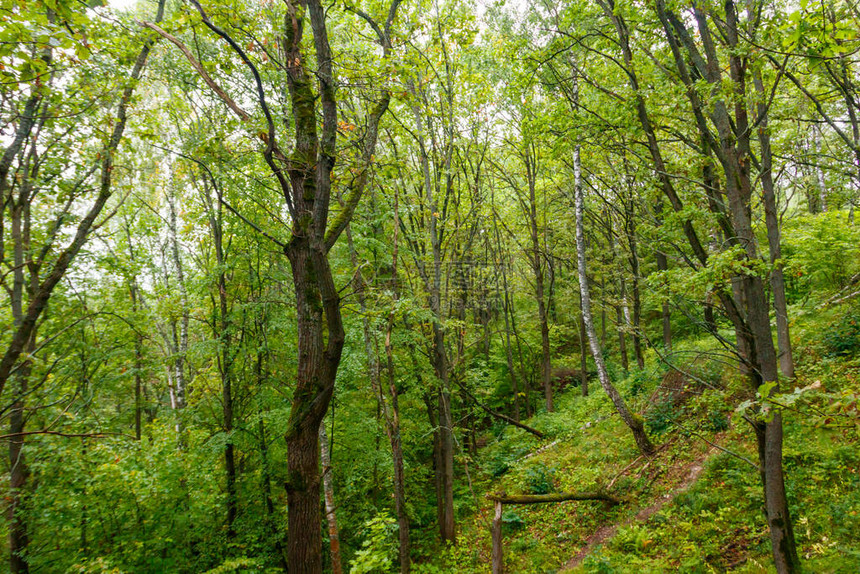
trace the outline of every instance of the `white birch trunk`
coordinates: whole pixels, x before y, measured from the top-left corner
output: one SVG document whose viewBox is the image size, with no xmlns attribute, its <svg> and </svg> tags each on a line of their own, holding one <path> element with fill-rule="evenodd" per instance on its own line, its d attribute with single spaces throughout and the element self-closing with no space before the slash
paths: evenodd
<svg viewBox="0 0 860 574">
<path fill-rule="evenodd" d="M 581 169 L 580 146 L 576 145 L 574 153 L 574 178 L 577 258 L 583 322 L 597 370 L 599 382 L 612 401 L 617 411 L 626 425 L 631 429 L 640 451 L 645 455 L 653 454 L 654 448 L 645 432 L 642 420 L 630 412 L 623 398 L 611 382 L 602 355 L 602 350 L 594 326 L 591 308 L 591 302 L 587 276 L 583 215 L 584 204 L 581 177 Z"/>
</svg>

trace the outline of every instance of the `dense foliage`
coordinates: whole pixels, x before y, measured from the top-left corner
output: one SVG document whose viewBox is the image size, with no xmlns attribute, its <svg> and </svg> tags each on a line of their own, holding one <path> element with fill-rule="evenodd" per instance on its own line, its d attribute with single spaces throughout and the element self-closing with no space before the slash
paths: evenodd
<svg viewBox="0 0 860 574">
<path fill-rule="evenodd" d="M 567 0 L 563 2 L 172 0 L 155 1 L 0 0 L 0 420 L 4 429 L 2 564 L 12 572 L 490 572 L 494 497 L 596 493 L 613 500 L 506 504 L 499 519 L 505 572 L 664 572 L 845 572 L 860 569 L 860 377 L 860 231 L 854 219 L 860 196 L 860 15 L 852 2 Z"/>
</svg>

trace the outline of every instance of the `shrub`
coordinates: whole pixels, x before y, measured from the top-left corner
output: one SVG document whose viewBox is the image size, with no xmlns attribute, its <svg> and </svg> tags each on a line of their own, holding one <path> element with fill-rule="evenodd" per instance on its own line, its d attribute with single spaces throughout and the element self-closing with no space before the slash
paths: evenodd
<svg viewBox="0 0 860 574">
<path fill-rule="evenodd" d="M 705 429 L 714 432 L 720 432 L 729 429 L 729 422 L 728 413 L 730 409 L 722 393 L 712 389 L 707 389 L 702 394 L 697 401 L 698 409 L 703 415 L 703 425 Z"/>
<path fill-rule="evenodd" d="M 501 518 L 504 528 L 509 531 L 519 530 L 525 527 L 525 523 L 521 516 L 514 511 L 509 509 L 504 511 Z"/>
<path fill-rule="evenodd" d="M 356 552 L 355 556 L 350 562 L 350 573 L 357 574 L 384 572 L 390 570 L 396 551 L 396 543 L 393 535 L 397 528 L 395 519 L 383 512 L 379 514 L 365 523 L 366 536 L 361 549 Z"/>
<path fill-rule="evenodd" d="M 837 320 L 833 326 L 824 334 L 823 341 L 827 349 L 830 356 L 846 356 L 855 354 L 860 352 L 860 310 L 853 309 Z"/>
<path fill-rule="evenodd" d="M 647 554 L 655 542 L 652 535 L 646 527 L 636 525 L 632 525 L 627 527 L 619 529 L 610 543 L 612 547 L 625 552 L 640 555 Z"/>
<path fill-rule="evenodd" d="M 600 554 L 594 555 L 588 556 L 583 563 L 583 566 L 586 572 L 590 574 L 613 574 L 618 571 L 613 567 L 611 562 L 607 557 Z"/>
<path fill-rule="evenodd" d="M 634 397 L 641 395 L 646 389 L 646 385 L 649 379 L 647 372 L 636 370 L 631 373 L 629 377 L 630 385 L 630 394 Z"/>
<path fill-rule="evenodd" d="M 674 405 L 673 401 L 669 399 L 656 404 L 646 415 L 646 426 L 649 432 L 653 434 L 663 434 L 672 427 L 675 420 L 679 417 L 683 410 L 683 407 Z"/>
<path fill-rule="evenodd" d="M 553 469 L 540 465 L 533 465 L 525 470 L 525 478 L 526 484 L 531 494 L 548 494 L 554 490 L 554 473 Z"/>
</svg>

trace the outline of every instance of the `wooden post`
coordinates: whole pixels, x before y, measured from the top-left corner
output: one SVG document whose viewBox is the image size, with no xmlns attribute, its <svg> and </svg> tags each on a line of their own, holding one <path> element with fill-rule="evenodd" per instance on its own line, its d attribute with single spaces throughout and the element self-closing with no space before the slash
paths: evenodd
<svg viewBox="0 0 860 574">
<path fill-rule="evenodd" d="M 494 505 L 495 510 L 492 531 L 492 574 L 503 574 L 503 568 L 502 535 L 502 501 L 495 500 Z"/>
</svg>

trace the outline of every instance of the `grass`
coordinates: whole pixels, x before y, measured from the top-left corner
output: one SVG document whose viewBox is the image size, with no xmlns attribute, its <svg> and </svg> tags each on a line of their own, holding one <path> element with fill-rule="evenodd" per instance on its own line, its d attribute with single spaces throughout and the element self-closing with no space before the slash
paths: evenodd
<svg viewBox="0 0 860 574">
<path fill-rule="evenodd" d="M 504 537 L 506 571 L 526 574 L 555 572 L 573 557 L 599 527 L 611 524 L 623 525 L 572 571 L 589 573 L 656 572 L 772 572 L 769 536 L 763 514 L 763 497 L 757 471 L 739 457 L 756 460 L 752 431 L 733 409 L 748 393 L 731 370 L 693 357 L 711 350 L 707 339 L 682 342 L 678 348 L 700 377 L 720 389 L 697 385 L 682 405 L 660 404 L 661 393 L 655 393 L 664 373 L 658 368 L 629 376 L 618 385 L 633 406 L 643 411 L 649 398 L 658 402 L 648 409 L 646 419 L 655 441 L 664 446 L 650 463 L 638 457 L 632 438 L 598 386 L 588 398 L 571 388 L 556 400 L 557 412 L 539 414 L 528 423 L 548 433 L 542 442 L 518 429 L 506 428 L 471 462 L 474 512 L 461 519 L 458 545 L 416 566 L 416 572 L 488 573 L 491 554 L 490 527 L 492 508 L 483 495 L 488 492 L 583 491 L 605 486 L 615 478 L 614 491 L 626 497 L 625 503 L 611 509 L 595 502 L 573 502 L 506 508 Z M 808 572 L 860 571 L 860 460 L 857 397 L 860 387 L 860 359 L 857 354 L 828 352 L 829 325 L 847 313 L 838 310 L 801 314 L 794 326 L 797 387 L 813 386 L 813 391 L 785 396 L 785 470 L 799 553 Z M 694 462 L 704 460 L 704 470 L 688 490 L 676 493 Z M 675 497 L 646 518 L 636 519 L 637 512 L 667 498 Z M 716 449 L 703 439 L 722 446 L 737 456 Z M 545 445 L 553 445 L 534 456 L 525 456 Z"/>
</svg>

